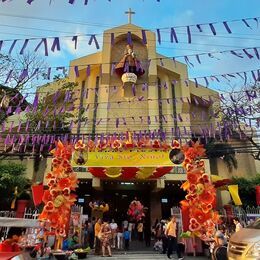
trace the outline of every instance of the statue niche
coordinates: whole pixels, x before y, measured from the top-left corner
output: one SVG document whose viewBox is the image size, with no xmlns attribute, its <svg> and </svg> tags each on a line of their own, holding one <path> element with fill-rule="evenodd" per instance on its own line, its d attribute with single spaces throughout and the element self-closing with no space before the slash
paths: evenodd
<svg viewBox="0 0 260 260">
<path fill-rule="evenodd" d="M 122 83 L 123 81 L 124 92 L 124 96 L 127 97 L 131 97 L 133 96 L 132 91 L 132 86 L 136 84 L 138 78 L 144 74 L 145 72 L 141 65 L 140 61 L 136 58 L 136 55 L 133 50 L 133 45 L 127 44 L 126 47 L 125 53 L 123 57 L 115 67 L 115 71 L 118 76 L 121 77 Z"/>
</svg>

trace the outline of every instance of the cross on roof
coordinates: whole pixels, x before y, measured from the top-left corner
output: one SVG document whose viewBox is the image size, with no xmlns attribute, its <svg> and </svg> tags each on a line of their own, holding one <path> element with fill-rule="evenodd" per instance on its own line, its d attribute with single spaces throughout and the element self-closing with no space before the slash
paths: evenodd
<svg viewBox="0 0 260 260">
<path fill-rule="evenodd" d="M 136 13 L 132 11 L 130 7 L 129 10 L 124 13 L 128 15 L 128 23 L 131 24 L 132 20 L 132 15 Z"/>
</svg>

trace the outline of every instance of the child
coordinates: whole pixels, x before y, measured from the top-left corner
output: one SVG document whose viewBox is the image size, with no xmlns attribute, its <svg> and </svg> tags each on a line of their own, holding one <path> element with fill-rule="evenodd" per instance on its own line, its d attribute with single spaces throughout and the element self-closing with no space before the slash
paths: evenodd
<svg viewBox="0 0 260 260">
<path fill-rule="evenodd" d="M 154 247 L 155 252 L 156 251 L 162 252 L 163 248 L 163 243 L 161 238 L 159 238 L 155 243 L 153 249 Z"/>
<path fill-rule="evenodd" d="M 125 245 L 125 250 L 129 250 L 129 245 L 130 235 L 130 231 L 129 233 L 128 229 L 127 227 L 124 231 L 124 235 L 123 233 Z"/>
</svg>

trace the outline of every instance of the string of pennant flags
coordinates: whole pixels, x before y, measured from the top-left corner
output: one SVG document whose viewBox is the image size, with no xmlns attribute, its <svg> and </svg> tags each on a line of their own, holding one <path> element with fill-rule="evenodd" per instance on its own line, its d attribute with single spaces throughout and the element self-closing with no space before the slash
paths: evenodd
<svg viewBox="0 0 260 260">
<path fill-rule="evenodd" d="M 49 152 L 57 140 L 61 140 L 63 143 L 68 141 L 75 144 L 78 140 L 82 140 L 82 141 L 87 143 L 93 140 L 96 145 L 100 143 L 106 143 L 112 140 L 126 140 L 126 132 L 116 133 L 94 134 L 35 134 L 26 132 L 28 133 L 8 133 L 6 134 L 0 133 L 0 140 L 4 142 L 5 147 L 5 151 L 11 146 L 13 152 L 26 152 L 29 146 L 31 146 L 32 154 L 37 150 L 41 152 L 46 149 L 47 145 Z M 152 140 L 157 140 L 159 139 L 164 142 L 171 136 L 177 140 L 190 139 L 190 136 L 198 137 L 209 138 L 213 137 L 222 140 L 229 140 L 233 135 L 234 125 L 230 125 L 228 122 L 223 125 L 219 123 L 215 126 L 212 124 L 208 127 L 206 127 L 178 126 L 174 128 L 171 128 L 171 131 L 158 129 L 145 131 L 142 130 L 138 131 L 133 131 L 133 140 L 136 141 L 143 140 L 144 138 L 148 138 Z M 242 126 L 245 132 L 249 131 L 246 126 Z M 241 140 L 244 138 L 241 134 L 240 138 Z"/>
<path fill-rule="evenodd" d="M 47 91 L 45 97 L 47 98 L 49 94 L 53 97 L 48 99 L 48 103 L 46 106 L 46 111 L 43 113 L 47 113 L 50 111 L 55 111 L 60 110 L 60 112 L 72 111 L 76 109 L 84 109 L 85 111 L 90 110 L 92 105 L 94 109 L 103 104 L 105 104 L 107 110 L 110 110 L 112 104 L 117 104 L 119 109 L 121 104 L 126 103 L 130 104 L 144 102 L 158 102 L 162 104 L 164 101 L 167 105 L 180 103 L 195 104 L 196 106 L 203 105 L 207 106 L 211 105 L 215 102 L 222 102 L 226 103 L 229 99 L 233 102 L 237 102 L 241 97 L 242 95 L 248 102 L 252 102 L 260 99 L 260 90 L 255 89 L 238 91 L 234 93 L 224 94 L 222 93 L 214 95 L 203 95 L 198 97 L 196 96 L 189 97 L 161 98 L 145 98 L 145 96 L 139 96 L 131 100 L 106 101 L 102 101 L 92 102 L 87 101 L 87 104 L 82 104 L 76 108 L 73 103 L 75 97 L 79 94 L 83 96 L 83 100 L 88 100 L 89 94 L 89 88 L 82 92 L 78 89 L 74 90 L 69 90 L 63 91 L 59 90 L 49 93 Z M 0 101 L 0 108 L 4 108 L 3 107 L 7 100 L 9 104 L 6 108 L 4 112 L 8 115 L 13 114 L 11 113 L 19 114 L 23 111 L 28 112 L 26 113 L 37 111 L 38 107 L 41 102 L 45 102 L 44 99 L 40 102 L 40 95 L 44 92 L 38 92 L 34 97 L 32 104 L 28 104 L 25 109 L 21 108 L 24 107 L 24 102 L 29 95 L 29 92 L 23 96 L 18 93 L 14 96 L 10 98 L 7 94 L 3 95 Z M 61 109 L 60 105 L 57 101 L 58 99 L 63 105 Z M 98 89 L 96 88 L 94 89 L 98 95 Z M 14 101 L 17 105 L 13 105 Z M 236 96 L 239 94 L 239 97 Z"/>
<path fill-rule="evenodd" d="M 244 71 L 235 72 L 219 74 L 203 76 L 196 77 L 177 80 L 173 80 L 171 83 L 173 86 L 179 83 L 184 84 L 188 87 L 190 85 L 190 81 L 194 81 L 196 87 L 201 87 L 199 82 L 204 81 L 200 84 L 205 84 L 207 88 L 211 82 L 220 83 L 223 78 L 230 83 L 231 79 L 238 79 L 243 80 L 244 84 L 245 85 L 251 81 L 256 82 L 260 81 L 260 70 L 258 67 L 257 69 Z M 54 67 L 50 67 L 45 70 L 47 73 L 42 73 L 39 68 L 33 69 L 31 73 L 30 73 L 28 68 L 22 70 L 19 77 L 19 81 L 22 82 L 22 81 L 35 76 L 41 77 L 45 80 L 51 80 L 52 75 Z M 150 84 L 157 84 L 157 82 L 152 82 L 151 81 L 149 85 L 146 81 L 141 83 L 133 84 L 132 89 L 134 96 L 136 96 L 136 90 L 137 86 L 142 86 L 142 90 L 144 91 L 151 86 Z M 14 72 L 13 70 L 10 70 L 7 75 L 4 84 L 8 84 L 12 79 Z M 85 69 L 84 67 L 86 77 L 89 77 L 91 74 L 91 65 L 87 65 Z M 80 66 L 76 65 L 72 67 L 74 67 L 74 72 L 77 79 L 80 75 L 79 67 Z M 55 67 L 57 71 L 61 71 L 66 78 L 66 67 Z M 159 87 L 164 87 L 166 90 L 169 87 L 166 81 L 163 85 L 159 85 Z M 111 75 L 115 74 L 114 73 L 115 66 L 116 65 L 112 64 L 111 71 Z M 129 72 L 129 66 L 125 65 L 125 72 Z M 100 64 L 100 75 L 102 75 L 102 64 Z M 105 86 L 101 88 L 111 89 L 111 86 Z M 116 86 L 112 86 L 116 92 L 117 90 Z M 150 66 L 150 63 L 147 65 Z"/>
<path fill-rule="evenodd" d="M 51 51 L 53 52 L 61 50 L 61 38 L 70 38 L 74 45 L 74 49 L 77 50 L 79 37 L 83 36 L 85 37 L 89 37 L 88 42 L 88 46 L 94 45 L 98 51 L 100 48 L 100 43 L 98 42 L 97 35 L 100 35 L 96 33 L 94 34 L 86 34 L 66 36 L 61 36 L 43 37 L 39 38 L 35 37 L 24 39 L 0 40 L 0 52 L 5 42 L 12 41 L 12 43 L 9 49 L 8 54 L 10 55 L 19 42 L 23 42 L 22 46 L 19 53 L 22 55 L 28 46 L 29 42 L 34 41 L 39 41 L 34 49 L 35 53 L 42 48 L 43 45 L 45 56 L 48 56 L 49 52 L 48 47 L 48 43 L 47 39 L 53 39 L 51 46 Z M 202 33 L 204 32 L 204 27 L 207 26 L 209 27 L 211 31 L 213 36 L 216 36 L 217 34 L 216 28 L 214 26 L 221 23 L 224 27 L 228 34 L 232 33 L 231 27 L 227 24 L 229 23 L 241 21 L 246 28 L 253 29 L 252 20 L 258 29 L 259 21 L 259 17 L 254 17 L 252 18 L 245 18 L 237 20 L 226 21 L 205 23 L 188 25 L 162 28 L 158 28 L 154 30 L 156 34 L 158 44 L 161 44 L 163 39 L 162 31 L 168 30 L 168 37 L 171 43 L 179 43 L 177 28 L 186 28 L 187 42 L 191 44 L 192 42 L 192 30 L 190 29 L 196 28 L 197 32 Z M 138 31 L 141 32 L 143 44 L 147 44 L 147 38 L 146 34 L 147 30 L 143 29 Z M 126 40 L 128 44 L 133 44 L 132 35 L 133 31 L 128 31 L 127 34 Z M 110 36 L 111 45 L 115 45 L 115 34 L 109 32 Z"/>
</svg>

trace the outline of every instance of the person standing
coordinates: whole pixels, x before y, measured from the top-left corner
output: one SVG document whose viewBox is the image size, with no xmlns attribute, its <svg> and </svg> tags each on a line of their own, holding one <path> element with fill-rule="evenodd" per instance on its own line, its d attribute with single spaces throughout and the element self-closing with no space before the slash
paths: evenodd
<svg viewBox="0 0 260 260">
<path fill-rule="evenodd" d="M 150 247 L 151 241 L 151 227 L 149 222 L 147 221 L 145 221 L 144 224 L 144 238 L 146 246 L 146 247 Z"/>
<path fill-rule="evenodd" d="M 124 235 L 124 247 L 127 252 L 129 249 L 129 243 L 130 237 L 130 233 L 127 228 L 126 230 L 125 228 L 124 232 L 123 237 Z"/>
<path fill-rule="evenodd" d="M 117 232 L 117 248 L 120 249 L 118 250 L 123 249 L 123 234 L 122 227 L 118 227 Z"/>
<path fill-rule="evenodd" d="M 101 245 L 100 236 L 99 236 L 100 234 L 102 222 L 102 220 L 103 219 L 99 218 L 95 225 L 94 229 L 95 239 L 95 253 L 96 255 L 100 254 Z"/>
<path fill-rule="evenodd" d="M 165 231 L 166 236 L 168 239 L 168 245 L 167 256 L 170 260 L 171 258 L 171 253 L 172 255 L 173 251 L 176 251 L 177 241 L 177 234 L 176 230 L 177 228 L 176 219 L 173 215 L 171 219 L 171 220 L 168 224 L 166 228 L 166 233 Z"/>
<path fill-rule="evenodd" d="M 110 247 L 114 248 L 116 247 L 116 243 L 117 231 L 118 226 L 117 223 L 116 224 L 113 218 L 111 224 L 110 222 L 110 227 L 112 235 L 112 246 Z"/>
<path fill-rule="evenodd" d="M 132 233 L 134 225 L 132 222 L 129 222 L 128 226 L 129 236 L 130 236 L 129 240 L 131 243 L 132 239 Z"/>
<path fill-rule="evenodd" d="M 102 245 L 102 256 L 105 257 L 105 252 L 107 248 L 108 251 L 108 256 L 111 257 L 112 255 L 110 243 L 111 239 L 111 232 L 110 225 L 107 223 L 106 223 L 102 225 L 100 233 L 101 233 L 100 236 L 101 241 Z"/>
<path fill-rule="evenodd" d="M 139 241 L 143 241 L 143 225 L 142 221 L 140 221 L 137 226 L 138 236 Z"/>
<path fill-rule="evenodd" d="M 240 231 L 243 227 L 239 221 L 239 220 L 237 217 L 233 219 L 233 223 L 235 224 L 235 232 L 236 232 Z"/>
</svg>

